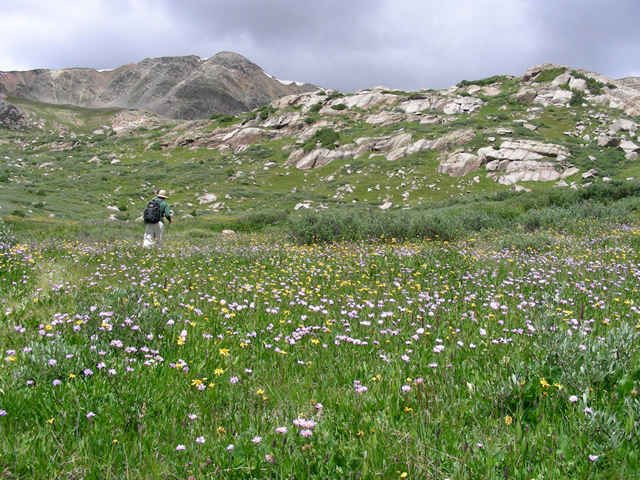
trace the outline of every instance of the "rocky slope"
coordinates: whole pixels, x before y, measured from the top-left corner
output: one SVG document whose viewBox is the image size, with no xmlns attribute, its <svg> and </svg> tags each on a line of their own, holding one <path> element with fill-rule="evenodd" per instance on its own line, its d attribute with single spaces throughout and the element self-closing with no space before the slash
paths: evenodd
<svg viewBox="0 0 640 480">
<path fill-rule="evenodd" d="M 40 198 L 2 203 L 4 198 L 24 198 L 29 191 L 58 193 L 68 191 L 73 199 L 86 181 L 86 188 L 99 189 L 100 195 L 85 196 L 77 211 L 86 211 L 86 202 L 104 202 L 98 209 L 121 207 L 133 208 L 146 194 L 140 189 L 167 188 L 178 212 L 201 215 L 269 208 L 290 209 L 335 207 L 345 204 L 360 204 L 369 208 L 415 208 L 426 202 L 460 195 L 493 193 L 508 189 L 579 188 L 590 183 L 640 177 L 638 126 L 640 122 L 640 93 L 633 78 L 617 81 L 592 72 L 547 64 L 530 68 L 522 77 L 498 76 L 471 82 L 464 81 L 446 90 L 407 92 L 381 87 L 361 90 L 352 94 L 317 90 L 280 97 L 254 111 L 213 120 L 178 121 L 133 110 L 87 114 L 87 126 L 80 128 L 82 112 L 59 110 L 57 121 L 44 120 L 45 115 L 16 102 L 23 124 L 14 135 L 0 131 L 0 172 L 4 167 L 5 181 L 0 186 L 0 208 L 8 209 L 42 203 Z"/>
<path fill-rule="evenodd" d="M 313 148 L 293 148 L 284 165 L 306 171 L 322 167 L 336 160 L 355 160 L 365 155 L 370 159 L 380 155 L 389 161 L 396 161 L 425 150 L 440 151 L 438 172 L 459 178 L 484 166 L 488 177 L 508 186 L 521 181 L 558 181 L 558 186 L 566 185 L 565 180 L 581 171 L 570 163 L 571 150 L 561 144 L 546 141 L 535 124 L 549 107 L 595 107 L 586 111 L 586 118 L 563 135 L 572 138 L 578 137 L 584 145 L 595 142 L 601 147 L 615 147 L 625 152 L 627 159 L 635 159 L 640 148 L 632 139 L 637 133 L 638 125 L 630 119 L 640 114 L 640 93 L 629 79 L 619 82 L 592 72 L 571 70 L 567 67 L 546 64 L 529 69 L 521 80 L 504 77 L 499 81 L 481 85 L 473 84 L 452 87 L 446 90 L 408 95 L 382 87 L 365 90 L 346 96 L 316 92 L 284 97 L 270 104 L 276 113 L 265 119 L 256 118 L 240 126 L 222 128 L 206 133 L 190 130 L 174 139 L 169 135 L 160 145 L 166 149 L 187 146 L 239 153 L 253 143 L 292 137 L 300 146 L 321 129 L 329 127 L 339 131 L 346 129 L 350 120 L 362 121 L 373 126 L 389 127 L 406 123 L 416 123 L 421 126 L 452 125 L 464 115 L 473 116 L 499 98 L 499 111 L 515 113 L 516 119 L 502 113 L 503 120 L 510 120 L 511 127 L 497 126 L 492 129 L 452 128 L 440 136 L 428 138 L 404 131 L 380 137 L 360 137 L 349 143 Z M 483 142 L 484 146 L 469 151 L 463 147 L 473 140 Z M 613 116 L 597 111 L 596 107 L 612 108 Z M 517 138 L 528 130 L 535 138 Z M 550 81 L 537 81 L 550 73 L 554 76 Z M 310 121 L 313 109 L 319 117 L 318 121 Z M 525 129 L 514 135 L 514 124 Z M 629 118 L 614 120 L 618 114 Z M 519 107 L 510 109 L 509 102 Z M 577 105 L 571 99 L 581 99 Z"/>
<path fill-rule="evenodd" d="M 120 108 L 145 110 L 176 119 L 195 119 L 208 118 L 212 113 L 236 114 L 257 108 L 283 96 L 314 90 L 312 85 L 285 84 L 264 73 L 261 68 L 240 55 L 229 52 L 222 52 L 206 60 L 196 56 L 152 58 L 107 71 L 78 68 L 55 70 L 35 70 L 23 72 L 0 72 L 0 93 L 6 97 L 23 98 L 35 101 L 60 105 L 70 105 L 94 108 Z"/>
</svg>

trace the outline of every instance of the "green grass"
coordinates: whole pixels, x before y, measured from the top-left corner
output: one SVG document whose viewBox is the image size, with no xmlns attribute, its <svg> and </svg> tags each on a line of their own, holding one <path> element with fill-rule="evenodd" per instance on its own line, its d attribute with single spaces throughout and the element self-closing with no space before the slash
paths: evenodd
<svg viewBox="0 0 640 480">
<path fill-rule="evenodd" d="M 537 82 L 551 82 L 557 77 L 566 72 L 566 68 L 560 67 L 556 67 L 544 70 L 537 75 L 533 80 Z"/>
<path fill-rule="evenodd" d="M 4 357 L 0 369 L 0 461 L 7 477 L 120 478 L 186 477 L 259 478 L 622 478 L 639 470 L 636 430 L 640 413 L 640 360 L 637 349 L 638 223 L 574 219 L 571 230 L 481 231 L 446 242 L 441 239 L 407 242 L 393 239 L 297 247 L 281 233 L 224 237 L 194 219 L 170 227 L 162 252 L 141 249 L 139 227 L 21 220 L 0 223 L 0 335 Z M 278 220 L 264 215 L 253 221 Z"/>
</svg>

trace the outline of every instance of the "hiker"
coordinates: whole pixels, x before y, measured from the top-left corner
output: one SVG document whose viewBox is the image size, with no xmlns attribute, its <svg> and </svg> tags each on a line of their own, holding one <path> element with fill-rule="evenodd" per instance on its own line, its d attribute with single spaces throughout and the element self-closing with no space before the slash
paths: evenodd
<svg viewBox="0 0 640 480">
<path fill-rule="evenodd" d="M 155 244 L 156 247 L 160 248 L 162 244 L 164 225 L 163 218 L 166 218 L 170 225 L 172 222 L 169 205 L 166 199 L 166 190 L 159 190 L 154 198 L 147 206 L 143 215 L 145 226 L 145 232 L 143 242 L 143 247 L 150 248 Z"/>
</svg>

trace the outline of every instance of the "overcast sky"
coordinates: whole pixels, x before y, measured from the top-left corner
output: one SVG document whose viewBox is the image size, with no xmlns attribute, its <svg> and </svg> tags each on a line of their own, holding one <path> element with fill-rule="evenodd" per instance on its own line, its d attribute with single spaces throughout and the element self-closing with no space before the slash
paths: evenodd
<svg viewBox="0 0 640 480">
<path fill-rule="evenodd" d="M 588 69 L 615 78 L 640 75 L 640 0 L 106 0 L 0 0 L 0 71 L 81 67 L 109 69 L 151 57 L 194 55 L 209 57 L 221 51 L 240 53 L 279 79 L 300 81 L 348 92 L 380 85 L 411 91 L 427 88 L 446 88 L 464 79 L 472 80 L 498 74 L 522 75 L 529 67 L 546 62 Z"/>
</svg>

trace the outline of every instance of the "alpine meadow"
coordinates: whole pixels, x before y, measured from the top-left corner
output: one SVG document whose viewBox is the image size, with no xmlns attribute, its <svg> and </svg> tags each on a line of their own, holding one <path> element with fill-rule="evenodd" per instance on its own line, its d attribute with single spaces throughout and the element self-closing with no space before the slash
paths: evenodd
<svg viewBox="0 0 640 480">
<path fill-rule="evenodd" d="M 620 479 L 640 476 L 640 176 L 638 136 L 640 101 L 637 78 L 614 80 L 592 72 L 547 64 L 531 68 L 521 78 L 504 75 L 460 83 L 446 90 L 407 92 L 379 87 L 349 94 L 303 85 L 281 92 L 272 78 L 261 78 L 265 94 L 228 108 L 215 103 L 203 114 L 200 91 L 180 118 L 180 104 L 154 114 L 153 106 L 97 105 L 86 97 L 46 93 L 43 70 L 11 75 L 0 114 L 0 478 L 369 479 Z M 165 188 L 173 222 L 164 226 L 163 248 L 142 248 L 142 209 Z M 123 73 L 68 73 L 66 83 L 123 82 L 140 62 Z M 229 69 L 248 60 L 227 52 L 215 61 Z M 175 66 L 177 59 L 158 59 L 145 75 Z M 205 70 L 207 63 L 188 57 L 185 64 Z"/>
</svg>

